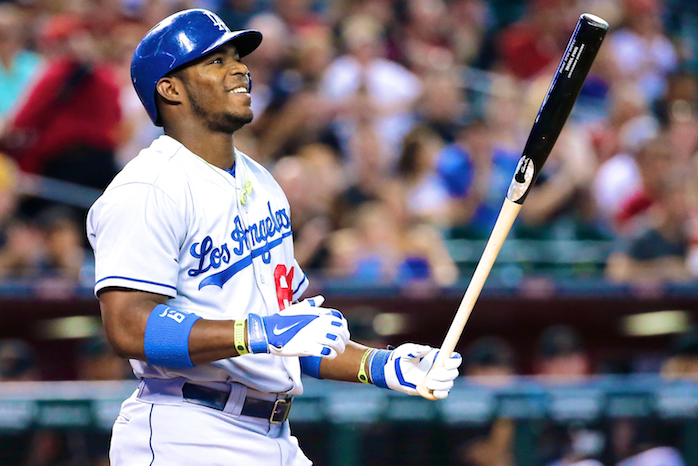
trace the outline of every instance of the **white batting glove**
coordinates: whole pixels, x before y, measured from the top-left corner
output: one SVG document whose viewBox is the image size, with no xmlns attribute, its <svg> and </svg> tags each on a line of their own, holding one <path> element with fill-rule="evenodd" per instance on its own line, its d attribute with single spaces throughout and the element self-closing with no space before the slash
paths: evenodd
<svg viewBox="0 0 698 466">
<path fill-rule="evenodd" d="M 436 368 L 430 372 L 439 351 L 429 346 L 410 343 L 405 343 L 392 351 L 378 350 L 372 355 L 369 364 L 371 379 L 375 385 L 405 393 L 409 395 L 417 395 L 416 388 L 429 373 L 426 382 L 426 388 L 433 391 L 434 396 L 439 399 L 447 398 L 454 381 L 459 375 L 458 368 L 462 362 L 461 354 L 453 352 L 443 367 Z"/>
<path fill-rule="evenodd" d="M 317 356 L 332 359 L 344 352 L 346 344 L 350 337 L 346 320 L 340 312 L 334 309 L 321 307 L 325 297 L 317 296 L 292 305 L 279 313 L 261 317 L 255 314 L 248 314 L 248 338 L 250 353 L 269 353 L 279 356 Z"/>
</svg>

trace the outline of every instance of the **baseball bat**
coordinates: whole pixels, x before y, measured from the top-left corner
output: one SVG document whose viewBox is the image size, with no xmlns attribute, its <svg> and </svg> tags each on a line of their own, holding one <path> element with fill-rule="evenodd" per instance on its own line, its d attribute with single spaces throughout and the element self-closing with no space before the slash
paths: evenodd
<svg viewBox="0 0 698 466">
<path fill-rule="evenodd" d="M 535 120 L 504 201 L 503 205 L 484 251 L 443 342 L 437 358 L 432 368 L 441 367 L 454 350 L 457 344 L 499 252 L 514 222 L 531 187 L 537 178 L 557 139 L 571 111 L 609 27 L 607 22 L 594 15 L 586 13 L 580 16 Z M 417 388 L 417 392 L 426 399 L 435 400 L 433 392 L 425 387 L 428 374 Z"/>
</svg>

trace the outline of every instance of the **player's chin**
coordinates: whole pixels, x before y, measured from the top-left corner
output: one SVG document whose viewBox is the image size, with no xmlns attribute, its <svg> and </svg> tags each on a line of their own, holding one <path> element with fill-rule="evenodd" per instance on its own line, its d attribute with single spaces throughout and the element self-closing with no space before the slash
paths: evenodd
<svg viewBox="0 0 698 466">
<path fill-rule="evenodd" d="M 246 124 L 251 122 L 254 116 L 251 108 L 247 108 L 247 111 L 241 111 L 233 113 L 227 113 L 218 118 L 209 125 L 215 131 L 231 134 L 243 127 Z"/>
</svg>

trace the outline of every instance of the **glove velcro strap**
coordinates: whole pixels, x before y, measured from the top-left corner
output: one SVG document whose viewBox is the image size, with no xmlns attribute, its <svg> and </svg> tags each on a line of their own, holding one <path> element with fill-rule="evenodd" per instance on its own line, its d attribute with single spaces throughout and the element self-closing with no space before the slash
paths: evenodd
<svg viewBox="0 0 698 466">
<path fill-rule="evenodd" d="M 252 313 L 248 315 L 248 339 L 249 349 L 251 353 L 269 353 L 268 341 L 264 324 L 262 318 L 258 315 Z"/>
<path fill-rule="evenodd" d="M 385 373 L 385 369 L 387 362 L 393 352 L 389 350 L 376 350 L 371 353 L 368 364 L 370 376 L 373 383 L 375 385 L 382 388 L 389 388 L 387 384 Z"/>
</svg>

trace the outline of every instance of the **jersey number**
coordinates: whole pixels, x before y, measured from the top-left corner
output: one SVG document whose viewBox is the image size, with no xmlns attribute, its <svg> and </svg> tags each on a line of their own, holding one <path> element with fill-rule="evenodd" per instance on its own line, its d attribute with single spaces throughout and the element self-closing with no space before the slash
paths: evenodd
<svg viewBox="0 0 698 466">
<path fill-rule="evenodd" d="M 290 305 L 293 300 L 293 291 L 292 287 L 294 271 L 293 265 L 288 272 L 286 267 L 283 263 L 276 266 L 274 273 L 274 276 L 276 288 L 276 292 L 280 310 L 283 310 L 290 306 Z"/>
</svg>

